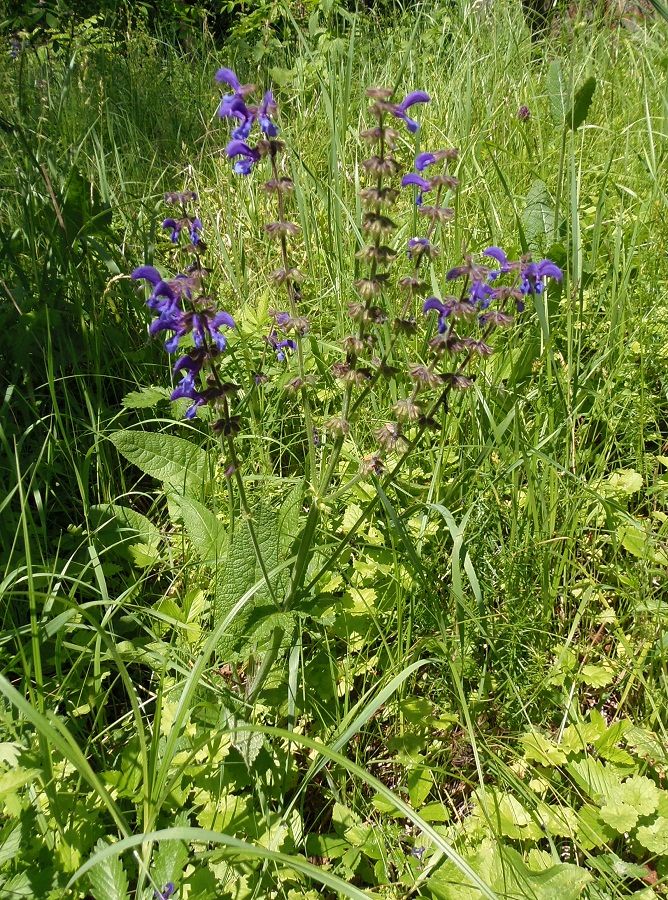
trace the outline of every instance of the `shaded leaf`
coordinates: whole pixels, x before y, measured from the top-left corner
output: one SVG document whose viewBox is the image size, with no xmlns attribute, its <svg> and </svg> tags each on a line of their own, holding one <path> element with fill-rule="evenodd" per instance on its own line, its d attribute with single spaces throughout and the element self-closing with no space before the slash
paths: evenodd
<svg viewBox="0 0 668 900">
<path fill-rule="evenodd" d="M 95 864 L 91 869 L 88 876 L 94 900 L 125 900 L 128 896 L 128 879 L 119 856 L 110 856 Z M 110 842 L 100 838 L 95 846 L 95 853 L 109 846 Z"/>
<path fill-rule="evenodd" d="M 574 130 L 578 128 L 584 123 L 590 108 L 592 100 L 597 84 L 596 78 L 590 76 L 576 92 L 571 113 L 567 125 Z"/>
</svg>

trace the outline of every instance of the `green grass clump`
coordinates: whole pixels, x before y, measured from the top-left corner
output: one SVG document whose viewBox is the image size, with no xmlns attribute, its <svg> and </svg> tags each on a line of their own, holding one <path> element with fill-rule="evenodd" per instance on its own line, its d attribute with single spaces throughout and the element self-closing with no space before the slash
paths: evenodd
<svg viewBox="0 0 668 900">
<path fill-rule="evenodd" d="M 313 12 L 308 30 L 255 62 L 201 36 L 183 50 L 136 30 L 125 37 L 74 35 L 67 49 L 36 45 L 0 62 L 0 178 L 0 342 L 3 384 L 0 423 L 0 593 L 2 597 L 0 745 L 0 894 L 39 897 L 150 898 L 173 882 L 178 897 L 597 898 L 662 896 L 668 867 L 664 627 L 668 610 L 668 316 L 666 35 L 661 19 L 624 27 L 607 19 L 567 18 L 534 41 L 515 5 L 475 8 L 431 4 L 377 28 L 373 20 Z M 177 261 L 159 225 L 164 190 L 196 189 L 210 249 L 211 283 L 238 323 L 237 363 L 269 325 L 268 308 L 281 305 L 267 279 L 277 257 L 262 235 L 267 202 L 253 181 L 235 177 L 222 153 L 227 134 L 216 115 L 215 69 L 233 63 L 243 81 L 274 81 L 301 239 L 295 245 L 314 346 L 331 347 L 350 330 L 346 311 L 359 276 L 361 148 L 357 134 L 367 115 L 363 86 L 384 83 L 431 93 L 418 135 L 400 137 L 401 159 L 436 146 L 459 146 L 457 209 L 431 273 L 436 291 L 463 254 L 492 244 L 555 259 L 566 275 L 561 288 L 543 295 L 452 408 L 446 425 L 378 501 L 377 514 L 347 541 L 344 535 L 376 493 L 368 481 L 334 494 L 317 525 L 319 546 L 303 579 L 312 589 L 277 620 L 270 589 L 284 589 L 300 548 L 291 541 L 304 518 L 302 414 L 298 398 L 267 392 L 239 439 L 240 470 L 271 571 L 262 573 L 217 442 L 168 403 L 170 371 L 162 351 L 146 338 L 147 311 L 127 275 L 142 262 L 176 272 Z M 149 458 L 179 439 L 193 456 L 164 477 Z M 382 422 L 383 406 L 371 395 L 359 427 L 367 436 Z M 183 499 L 169 479 L 194 479 L 194 463 L 207 492 Z M 274 635 L 276 662 L 264 683 L 258 676 Z M 343 443 L 342 478 L 357 448 Z M 410 200 L 402 198 L 400 220 L 410 221 Z M 396 237 L 402 245 L 418 218 Z"/>
</svg>

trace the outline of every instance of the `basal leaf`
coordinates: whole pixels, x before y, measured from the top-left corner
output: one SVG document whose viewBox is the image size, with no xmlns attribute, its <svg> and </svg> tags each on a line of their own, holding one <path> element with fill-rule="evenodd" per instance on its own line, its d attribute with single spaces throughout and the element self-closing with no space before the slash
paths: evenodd
<svg viewBox="0 0 668 900">
<path fill-rule="evenodd" d="M 544 181 L 537 179 L 532 182 L 527 195 L 522 217 L 526 238 L 530 249 L 535 252 L 544 251 L 547 244 L 552 238 L 554 226 L 554 205 Z"/>
<path fill-rule="evenodd" d="M 646 816 L 655 812 L 658 806 L 660 795 L 659 789 L 651 779 L 645 776 L 634 775 L 623 781 L 618 794 L 619 799 L 630 806 L 641 816 Z"/>
<path fill-rule="evenodd" d="M 560 766 L 567 762 L 567 756 L 557 745 L 539 733 L 534 731 L 529 734 L 523 735 L 520 740 L 523 746 L 525 759 L 536 762 L 540 765 L 545 766 Z"/>
<path fill-rule="evenodd" d="M 204 450 L 191 442 L 173 435 L 130 430 L 116 432 L 109 437 L 122 455 L 146 474 L 155 478 L 182 494 L 199 494 L 208 483 L 209 469 L 209 461 Z"/>
<path fill-rule="evenodd" d="M 178 885 L 182 878 L 189 856 L 189 851 L 185 842 L 176 840 L 160 842 L 153 858 L 152 876 L 157 885 L 162 888 L 169 883 Z M 186 826 L 190 823 L 187 814 L 179 813 L 174 820 L 174 826 Z"/>
<path fill-rule="evenodd" d="M 142 548 L 144 556 L 149 564 L 156 562 L 160 556 L 159 550 L 161 539 L 160 530 L 144 515 L 130 508 L 114 504 L 100 504 L 90 508 L 88 517 L 90 526 L 98 532 L 95 537 L 103 542 L 106 547 L 121 552 L 123 556 L 133 556 L 136 560 L 136 552 L 131 549 L 138 545 Z"/>
<path fill-rule="evenodd" d="M 568 92 L 563 73 L 562 64 L 560 59 L 555 59 L 549 66 L 546 78 L 546 85 L 549 98 L 551 113 L 555 125 L 562 127 L 566 123 L 567 109 L 567 96 Z"/>
</svg>

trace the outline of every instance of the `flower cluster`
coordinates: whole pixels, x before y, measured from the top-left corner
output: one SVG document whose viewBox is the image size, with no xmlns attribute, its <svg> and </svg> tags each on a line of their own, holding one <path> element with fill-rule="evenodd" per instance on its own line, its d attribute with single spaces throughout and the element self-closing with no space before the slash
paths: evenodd
<svg viewBox="0 0 668 900">
<path fill-rule="evenodd" d="M 500 247 L 492 246 L 483 251 L 483 255 L 495 259 L 499 268 L 489 267 L 477 263 L 469 256 L 462 265 L 452 268 L 446 275 L 446 281 L 464 279 L 464 286 L 459 297 L 450 296 L 440 299 L 434 296 L 428 298 L 423 305 L 423 312 L 437 311 L 438 315 L 438 331 L 440 335 L 449 335 L 446 339 L 437 341 L 437 346 L 446 346 L 452 353 L 467 348 L 466 343 L 461 349 L 454 331 L 454 322 L 458 320 L 473 321 L 477 315 L 479 324 L 489 330 L 511 324 L 512 320 L 506 309 L 509 301 L 513 302 L 518 313 L 524 309 L 524 297 L 541 293 L 547 278 L 561 280 L 562 272 L 553 262 L 547 259 L 535 264 L 528 255 L 517 261 L 509 261 L 504 251 Z M 503 276 L 510 276 L 509 283 L 499 284 Z"/>
<path fill-rule="evenodd" d="M 288 253 L 288 239 L 299 234 L 299 227 L 286 219 L 286 197 L 295 189 L 292 179 L 279 173 L 279 158 L 284 149 L 283 143 L 277 139 L 278 128 L 272 118 L 278 110 L 271 91 L 266 91 L 259 107 L 248 106 L 245 98 L 255 90 L 254 85 L 241 85 L 234 71 L 228 68 L 221 68 L 216 75 L 216 81 L 230 85 L 234 93 L 223 96 L 219 109 L 220 117 L 237 119 L 240 123 L 231 130 L 231 139 L 226 148 L 227 155 L 236 161 L 233 168 L 237 174 L 248 175 L 262 158 L 268 158 L 271 168 L 271 176 L 263 185 L 265 193 L 276 197 L 277 220 L 264 224 L 267 235 L 279 243 L 282 265 L 271 273 L 271 280 L 277 285 L 286 286 L 290 311 L 270 311 L 275 324 L 265 339 L 267 344 L 274 351 L 278 362 L 284 362 L 290 352 L 298 351 L 298 339 L 308 331 L 308 321 L 298 313 L 297 305 L 301 297 L 302 272 L 290 264 Z M 256 121 L 259 125 L 262 137 L 253 148 L 247 141 Z M 264 382 L 263 373 L 259 372 L 254 375 L 256 385 Z M 294 332 L 296 339 L 280 336 L 278 332 Z M 289 384 L 294 387 L 295 379 Z"/>
<path fill-rule="evenodd" d="M 248 105 L 245 100 L 256 89 L 253 84 L 242 85 L 232 69 L 222 68 L 216 72 L 216 82 L 226 84 L 232 89 L 232 93 L 223 96 L 218 110 L 219 117 L 236 119 L 239 123 L 232 129 L 231 139 L 226 148 L 227 157 L 235 160 L 234 170 L 237 174 L 248 175 L 267 150 L 267 140 L 260 141 L 254 148 L 248 142 L 254 123 L 257 122 L 265 139 L 273 140 L 278 136 L 279 130 L 272 118 L 276 112 L 276 106 L 271 90 L 265 92 L 261 104 L 257 106 Z"/>
<path fill-rule="evenodd" d="M 146 281 L 152 289 L 146 304 L 156 315 L 149 328 L 149 333 L 153 335 L 163 332 L 171 333 L 165 342 L 165 348 L 170 354 L 180 350 L 184 351 L 173 366 L 173 375 L 181 374 L 181 380 L 171 395 L 171 399 L 187 398 L 192 402 L 186 413 L 186 418 L 193 418 L 201 406 L 223 400 L 237 387 L 222 381 L 213 360 L 226 349 L 227 340 L 223 329 L 235 328 L 234 320 L 228 312 L 218 309 L 214 299 L 203 291 L 203 282 L 207 273 L 201 264 L 199 254 L 204 246 L 200 238 L 201 220 L 189 214 L 185 205 L 196 196 L 194 194 L 166 194 L 166 202 L 182 204 L 183 215 L 179 222 L 169 218 L 162 224 L 173 223 L 177 241 L 180 230 L 187 225 L 191 232 L 191 243 L 188 249 L 195 254 L 195 261 L 183 272 L 170 279 L 164 278 L 155 267 L 147 265 L 139 267 L 132 272 L 132 279 Z"/>
</svg>

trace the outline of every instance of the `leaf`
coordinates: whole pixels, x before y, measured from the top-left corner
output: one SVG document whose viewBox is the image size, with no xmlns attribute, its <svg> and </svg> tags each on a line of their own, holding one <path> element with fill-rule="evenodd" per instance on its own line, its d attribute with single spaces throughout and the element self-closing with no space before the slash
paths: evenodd
<svg viewBox="0 0 668 900">
<path fill-rule="evenodd" d="M 233 532 L 230 536 L 223 564 L 218 567 L 215 585 L 214 608 L 214 621 L 219 622 L 224 619 L 242 595 L 253 585 L 262 580 L 263 576 L 247 523 L 243 519 L 239 519 Z M 280 613 L 264 585 L 230 625 L 221 639 L 219 651 L 225 661 L 231 661 L 242 653 L 247 657 L 252 647 L 254 632 L 273 616 L 281 615 L 287 617 L 292 614 Z M 266 501 L 255 502 L 253 513 L 253 525 L 263 560 L 268 571 L 274 570 L 283 558 L 280 551 L 278 516 L 276 506 Z M 272 580 L 274 591 L 282 597 L 287 585 L 284 577 L 278 577 Z M 284 624 L 289 625 L 292 620 L 286 619 Z"/>
<path fill-rule="evenodd" d="M 647 867 L 623 860 L 613 852 L 595 855 L 588 858 L 588 864 L 596 869 L 603 874 L 616 876 L 617 878 L 628 879 L 643 879 L 647 877 L 648 873 Z"/>
<path fill-rule="evenodd" d="M 216 515 L 200 502 L 192 498 L 172 494 L 172 500 L 179 506 L 185 529 L 196 552 L 203 562 L 216 564 L 223 561 L 227 544 L 227 535 L 223 525 Z"/>
<path fill-rule="evenodd" d="M 90 870 L 88 875 L 94 900 L 124 900 L 129 897 L 128 890 L 128 879 L 119 856 L 110 856 L 95 864 Z M 95 845 L 95 852 L 105 849 L 111 842 L 100 838 Z"/>
<path fill-rule="evenodd" d="M 41 770 L 36 768 L 24 768 L 20 767 L 11 771 L 3 773 L 0 777 L 0 799 L 18 790 L 36 779 L 41 774 Z"/>
<path fill-rule="evenodd" d="M 407 785 L 410 801 L 413 808 L 418 809 L 421 807 L 432 789 L 434 782 L 432 770 L 421 761 L 410 770 L 407 776 Z"/>
<path fill-rule="evenodd" d="M 617 530 L 617 537 L 624 549 L 637 558 L 653 562 L 660 565 L 668 565 L 668 554 L 661 549 L 657 549 L 654 545 L 653 535 L 638 523 L 621 525 Z"/>
<path fill-rule="evenodd" d="M 658 817 L 651 825 L 638 828 L 636 833 L 636 837 L 639 843 L 653 854 L 660 855 L 668 855 L 668 818 Z"/>
<path fill-rule="evenodd" d="M 563 74 L 561 59 L 555 59 L 549 66 L 546 78 L 546 85 L 549 98 L 551 112 L 554 124 L 560 127 L 564 126 L 566 122 L 567 108 L 567 90 Z"/>
<path fill-rule="evenodd" d="M 655 812 L 658 807 L 660 795 L 659 789 L 651 779 L 645 776 L 633 775 L 623 782 L 618 794 L 619 799 L 633 808 L 641 816 L 646 816 Z"/>
<path fill-rule="evenodd" d="M 633 469 L 620 469 L 610 474 L 600 488 L 600 493 L 605 496 L 628 496 L 641 490 L 643 486 L 643 479 L 642 475 Z"/>
<path fill-rule="evenodd" d="M 532 732 L 521 737 L 520 741 L 524 748 L 524 755 L 526 760 L 530 761 L 534 761 L 543 766 L 560 766 L 566 763 L 567 757 L 565 753 L 555 744 L 537 732 Z"/>
<path fill-rule="evenodd" d="M 5 863 L 15 858 L 19 852 L 22 842 L 22 830 L 21 823 L 14 820 L 8 820 L 0 832 L 0 867 Z"/>
<path fill-rule="evenodd" d="M 578 845 L 585 850 L 603 847 L 610 843 L 617 836 L 616 832 L 601 819 L 599 811 L 596 807 L 587 804 L 578 811 L 579 818 L 577 827 L 578 837 Z"/>
<path fill-rule="evenodd" d="M 585 757 L 584 759 L 568 763 L 566 768 L 568 773 L 573 779 L 579 788 L 583 790 L 593 799 L 600 797 L 607 798 L 616 794 L 620 786 L 620 778 L 612 768 L 591 757 Z"/>
<path fill-rule="evenodd" d="M 182 494 L 198 494 L 208 481 L 209 465 L 207 455 L 204 450 L 187 440 L 171 435 L 132 430 L 115 432 L 109 437 L 120 453 L 143 472 L 170 486 Z"/>
<path fill-rule="evenodd" d="M 566 124 L 574 130 L 578 128 L 584 123 L 590 108 L 592 100 L 597 84 L 596 78 L 592 76 L 587 79 L 577 91 L 574 99 L 571 114 Z"/>
<path fill-rule="evenodd" d="M 122 402 L 123 407 L 127 409 L 136 409 L 153 408 L 161 403 L 169 400 L 169 390 L 155 386 L 153 387 L 146 387 L 138 391 L 134 391 L 130 392 L 123 397 Z"/>
<path fill-rule="evenodd" d="M 600 808 L 600 818 L 613 829 L 621 834 L 631 831 L 635 826 L 639 817 L 637 811 L 631 806 L 617 798 L 613 798 Z"/>
<path fill-rule="evenodd" d="M 168 883 L 178 884 L 182 877 L 189 857 L 189 851 L 187 845 L 182 841 L 162 841 L 153 857 L 153 864 L 152 875 L 159 888 L 163 888 Z M 174 820 L 174 827 L 189 825 L 188 814 L 181 812 Z"/>
<path fill-rule="evenodd" d="M 554 206 L 547 188 L 544 182 L 538 179 L 533 181 L 528 192 L 522 216 L 527 242 L 530 250 L 537 252 L 544 250 L 547 241 L 551 239 L 554 227 Z"/>
<path fill-rule="evenodd" d="M 160 559 L 159 547 L 161 539 L 160 530 L 144 515 L 130 508 L 110 503 L 92 506 L 89 511 L 89 525 L 98 532 L 94 537 L 103 541 L 107 549 L 119 551 L 125 556 L 135 556 L 137 551 L 132 545 L 139 544 L 149 564 Z"/>
<path fill-rule="evenodd" d="M 33 898 L 35 895 L 29 876 L 27 872 L 18 872 L 2 884 L 0 888 L 0 897 L 3 900 L 15 900 L 22 897 L 29 898 Z"/>
<path fill-rule="evenodd" d="M 579 674 L 581 680 L 586 684 L 592 687 L 603 687 L 611 683 L 614 678 L 614 672 L 612 668 L 609 664 L 598 665 L 588 664 L 583 667 Z"/>
</svg>

